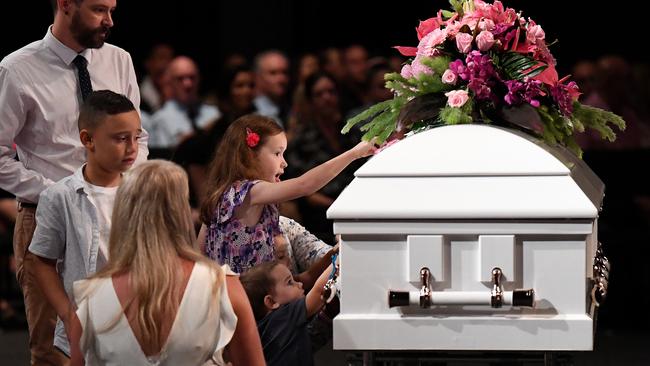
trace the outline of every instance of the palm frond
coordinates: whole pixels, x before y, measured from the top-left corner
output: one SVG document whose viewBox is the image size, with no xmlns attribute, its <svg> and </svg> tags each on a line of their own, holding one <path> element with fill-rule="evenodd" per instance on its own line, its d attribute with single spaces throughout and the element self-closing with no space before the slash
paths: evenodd
<svg viewBox="0 0 650 366">
<path fill-rule="evenodd" d="M 514 52 L 507 52 L 499 58 L 495 60 L 495 64 L 500 68 L 503 77 L 507 79 L 512 79 L 521 80 L 527 77 L 532 77 L 540 73 L 548 67 L 547 65 L 543 64 L 529 56 Z"/>
</svg>

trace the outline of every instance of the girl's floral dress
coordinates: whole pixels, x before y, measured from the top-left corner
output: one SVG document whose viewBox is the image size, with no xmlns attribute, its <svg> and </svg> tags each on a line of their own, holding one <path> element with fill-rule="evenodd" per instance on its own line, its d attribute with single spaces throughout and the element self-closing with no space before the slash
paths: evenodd
<svg viewBox="0 0 650 366">
<path fill-rule="evenodd" d="M 273 244 L 275 235 L 281 234 L 279 226 L 279 212 L 276 205 L 265 205 L 258 223 L 250 227 L 245 226 L 240 220 L 234 217 L 234 210 L 244 202 L 246 195 L 257 181 L 244 180 L 235 182 L 225 191 L 215 209 L 213 218 L 208 227 L 205 249 L 205 255 L 216 261 L 221 265 L 228 264 L 235 273 L 242 273 L 256 265 L 273 260 L 274 253 Z"/>
</svg>

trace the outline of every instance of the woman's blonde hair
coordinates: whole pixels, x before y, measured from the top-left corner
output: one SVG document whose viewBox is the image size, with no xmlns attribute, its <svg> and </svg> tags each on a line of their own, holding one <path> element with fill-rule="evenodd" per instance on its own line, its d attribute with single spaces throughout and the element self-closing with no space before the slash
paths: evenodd
<svg viewBox="0 0 650 366">
<path fill-rule="evenodd" d="M 126 309 L 132 304 L 137 304 L 136 319 L 142 337 L 141 341 L 153 349 L 161 349 L 166 339 L 161 339 L 160 318 L 173 316 L 178 309 L 184 284 L 183 273 L 178 264 L 178 257 L 194 262 L 207 264 L 215 270 L 217 280 L 212 285 L 215 304 L 214 309 L 218 304 L 220 285 L 223 281 L 223 271 L 213 262 L 204 257 L 194 246 L 196 239 L 189 203 L 188 180 L 185 171 L 176 164 L 161 160 L 152 160 L 136 166 L 124 176 L 115 198 L 109 244 L 109 260 L 106 266 L 92 278 L 103 278 L 126 272 L 128 272 L 133 297 L 127 300 Z"/>
<path fill-rule="evenodd" d="M 207 183 L 207 190 L 208 194 L 201 208 L 201 219 L 205 224 L 209 225 L 217 205 L 222 195 L 234 181 L 248 179 L 255 179 L 259 177 L 256 155 L 261 147 L 265 144 L 269 137 L 284 132 L 283 128 L 274 120 L 268 117 L 254 114 L 249 114 L 236 119 L 228 128 L 218 146 L 210 165 Z M 256 133 L 259 137 L 259 141 L 253 147 L 247 144 L 247 133 Z"/>
</svg>

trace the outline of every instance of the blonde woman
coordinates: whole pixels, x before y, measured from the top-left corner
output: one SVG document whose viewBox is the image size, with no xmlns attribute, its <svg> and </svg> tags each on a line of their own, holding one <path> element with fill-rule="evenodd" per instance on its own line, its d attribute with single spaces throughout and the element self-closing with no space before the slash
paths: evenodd
<svg viewBox="0 0 650 366">
<path fill-rule="evenodd" d="M 116 195 L 109 244 L 109 261 L 102 270 L 89 279 L 75 282 L 74 291 L 81 331 L 72 332 L 72 365 L 82 365 L 85 357 L 86 365 L 218 365 L 224 363 L 224 358 L 234 365 L 264 365 L 264 360 L 250 304 L 237 277 L 229 275 L 227 267 L 221 268 L 203 256 L 192 246 L 195 236 L 188 201 L 188 179 L 182 168 L 170 162 L 153 160 L 139 165 L 125 176 Z"/>
</svg>

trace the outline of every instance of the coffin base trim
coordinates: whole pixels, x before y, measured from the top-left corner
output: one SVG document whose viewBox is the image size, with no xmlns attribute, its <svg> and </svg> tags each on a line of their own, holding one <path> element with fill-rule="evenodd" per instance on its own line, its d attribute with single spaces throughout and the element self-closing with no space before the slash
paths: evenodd
<svg viewBox="0 0 650 366">
<path fill-rule="evenodd" d="M 334 320 L 334 349 L 341 350 L 482 350 L 525 351 L 584 351 L 593 350 L 593 319 L 586 314 L 576 314 L 549 316 L 503 317 L 446 317 L 442 318 L 430 317 L 411 317 L 393 314 L 380 315 L 340 314 Z"/>
</svg>

